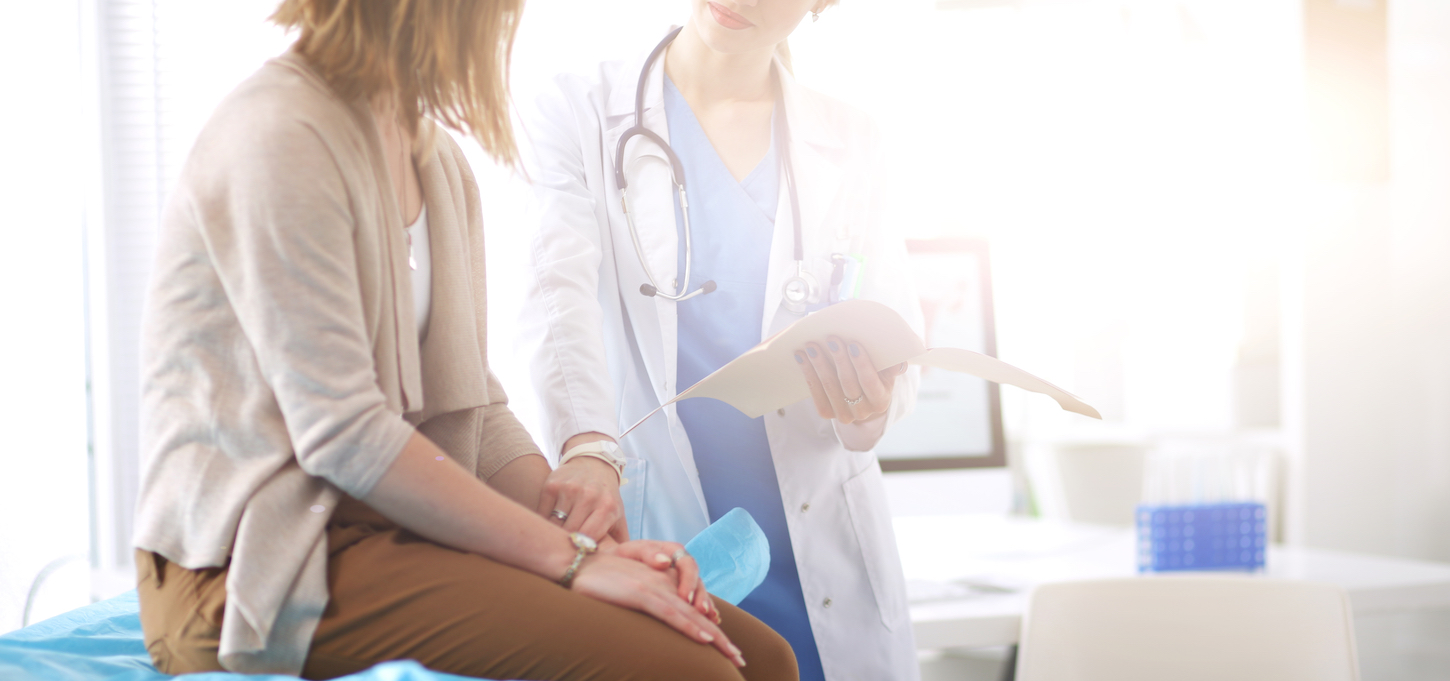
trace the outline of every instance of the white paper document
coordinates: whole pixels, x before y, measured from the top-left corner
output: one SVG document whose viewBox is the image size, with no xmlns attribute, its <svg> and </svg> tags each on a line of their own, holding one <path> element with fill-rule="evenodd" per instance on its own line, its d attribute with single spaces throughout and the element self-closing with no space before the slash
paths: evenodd
<svg viewBox="0 0 1450 681">
<path fill-rule="evenodd" d="M 804 317 L 680 393 L 627 430 L 621 437 L 667 405 L 687 398 L 706 397 L 722 400 L 752 418 L 810 397 L 809 389 L 794 356 L 812 341 L 823 343 L 831 335 L 859 344 L 877 368 L 884 368 L 904 362 L 972 375 L 994 382 L 1050 396 L 1065 410 L 1100 419 L 1097 410 L 1063 389 L 1016 367 L 986 355 L 958 348 L 927 348 L 899 314 L 882 304 L 866 300 L 851 300 L 827 307 Z"/>
<path fill-rule="evenodd" d="M 812 313 L 741 355 L 649 413 L 622 434 L 621 438 L 670 404 L 693 397 L 713 397 L 753 418 L 812 396 L 794 356 L 810 342 L 823 342 L 831 336 L 858 343 L 879 369 L 904 362 L 955 371 L 1051 397 L 1065 410 L 1102 420 L 1097 410 L 1067 391 L 994 357 L 956 348 L 927 348 L 897 311 L 871 300 L 848 300 Z"/>
</svg>

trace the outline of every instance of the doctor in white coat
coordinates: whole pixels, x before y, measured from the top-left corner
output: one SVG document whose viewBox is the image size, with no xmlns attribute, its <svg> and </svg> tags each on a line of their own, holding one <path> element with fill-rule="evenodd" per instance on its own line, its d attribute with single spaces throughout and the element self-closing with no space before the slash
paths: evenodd
<svg viewBox="0 0 1450 681">
<path fill-rule="evenodd" d="M 814 310 L 846 298 L 868 298 L 892 306 L 921 333 L 921 317 L 898 230 L 882 212 L 879 138 L 864 115 L 794 82 L 783 41 L 808 12 L 817 15 L 835 0 L 688 0 L 691 18 L 650 53 L 629 61 L 605 63 L 589 75 L 563 75 L 523 121 L 526 167 L 540 202 L 540 226 L 530 245 L 531 277 L 522 325 L 533 378 L 544 407 L 546 449 L 561 457 L 538 509 L 569 529 L 591 535 L 686 541 L 736 504 L 747 508 L 771 537 L 771 577 L 740 606 L 780 630 L 796 650 L 802 678 L 915 680 L 919 675 L 900 564 L 874 446 L 886 429 L 912 409 L 919 378 L 916 369 L 876 366 L 847 338 L 819 339 L 796 355 L 814 397 L 753 420 L 712 399 L 673 404 L 616 445 L 618 433 L 709 371 Z"/>
</svg>

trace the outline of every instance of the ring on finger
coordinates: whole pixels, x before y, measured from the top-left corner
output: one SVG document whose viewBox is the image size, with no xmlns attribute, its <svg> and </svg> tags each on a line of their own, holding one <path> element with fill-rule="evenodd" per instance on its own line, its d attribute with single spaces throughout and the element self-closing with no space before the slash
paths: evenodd
<svg viewBox="0 0 1450 681">
<path fill-rule="evenodd" d="M 568 513 L 560 509 L 556 509 L 552 510 L 550 514 L 553 517 L 562 522 L 566 521 L 569 515 Z"/>
<path fill-rule="evenodd" d="M 849 398 L 845 399 L 845 403 L 850 406 L 855 406 L 859 404 L 864 398 L 865 396 L 864 393 L 853 399 Z"/>
<path fill-rule="evenodd" d="M 671 554 L 670 559 L 670 567 L 674 568 L 679 560 L 690 554 L 682 547 Z"/>
</svg>

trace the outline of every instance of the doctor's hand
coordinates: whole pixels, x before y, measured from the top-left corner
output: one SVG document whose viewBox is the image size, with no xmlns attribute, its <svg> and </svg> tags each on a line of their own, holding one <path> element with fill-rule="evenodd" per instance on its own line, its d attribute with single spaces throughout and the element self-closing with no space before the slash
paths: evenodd
<svg viewBox="0 0 1450 681">
<path fill-rule="evenodd" d="M 578 532 L 600 541 L 608 537 L 622 543 L 630 540 L 620 491 L 620 479 L 614 469 L 606 463 L 590 457 L 578 457 L 559 467 L 548 476 L 540 492 L 537 512 L 569 532 Z M 575 440 L 584 436 L 576 436 L 569 441 L 570 448 L 576 444 Z"/>
<path fill-rule="evenodd" d="M 879 417 L 889 411 L 895 379 L 906 372 L 907 365 L 903 363 L 881 370 L 877 369 L 862 346 L 832 335 L 822 343 L 812 342 L 794 355 L 805 377 L 818 412 L 822 418 L 834 419 L 843 424 L 866 421 Z"/>
</svg>

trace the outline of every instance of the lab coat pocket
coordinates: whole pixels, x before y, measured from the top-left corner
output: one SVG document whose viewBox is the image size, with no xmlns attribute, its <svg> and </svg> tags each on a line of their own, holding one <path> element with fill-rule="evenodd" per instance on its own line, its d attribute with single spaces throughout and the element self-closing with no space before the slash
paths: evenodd
<svg viewBox="0 0 1450 681">
<path fill-rule="evenodd" d="M 643 538 L 644 508 L 648 463 L 645 459 L 626 458 L 623 473 L 624 480 L 619 488 L 624 506 L 626 520 L 631 540 Z"/>
<path fill-rule="evenodd" d="M 882 473 L 874 459 L 869 468 L 846 481 L 843 486 L 852 525 L 861 548 L 868 578 L 884 625 L 890 631 L 902 624 L 906 613 L 905 583 L 885 495 Z"/>
</svg>

